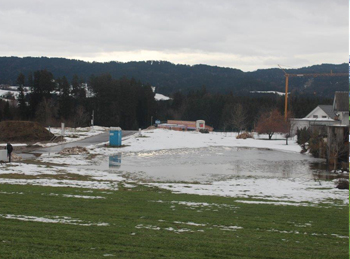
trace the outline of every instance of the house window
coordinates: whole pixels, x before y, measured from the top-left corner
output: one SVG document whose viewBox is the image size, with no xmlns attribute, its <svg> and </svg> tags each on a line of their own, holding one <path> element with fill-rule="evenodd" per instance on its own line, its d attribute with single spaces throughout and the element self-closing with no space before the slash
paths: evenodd
<svg viewBox="0 0 350 259">
<path fill-rule="evenodd" d="M 322 118 L 327 118 L 327 116 L 322 116 Z"/>
<path fill-rule="evenodd" d="M 313 115 L 313 118 L 318 118 L 318 115 Z"/>
</svg>

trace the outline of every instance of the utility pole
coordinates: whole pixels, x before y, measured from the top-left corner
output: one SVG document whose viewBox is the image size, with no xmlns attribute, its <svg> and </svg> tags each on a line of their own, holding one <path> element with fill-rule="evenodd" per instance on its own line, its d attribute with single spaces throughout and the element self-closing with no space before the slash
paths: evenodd
<svg viewBox="0 0 350 259">
<path fill-rule="evenodd" d="M 94 111 L 93 109 L 92 114 L 91 125 L 93 129 L 94 123 Z"/>
</svg>

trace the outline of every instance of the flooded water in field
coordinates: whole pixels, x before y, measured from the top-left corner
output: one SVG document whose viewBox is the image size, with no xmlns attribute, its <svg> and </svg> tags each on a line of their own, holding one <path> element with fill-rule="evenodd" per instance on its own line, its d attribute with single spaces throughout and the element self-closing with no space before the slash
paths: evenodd
<svg viewBox="0 0 350 259">
<path fill-rule="evenodd" d="M 185 182 L 223 180 L 238 177 L 236 176 L 248 177 L 300 178 L 311 179 L 322 177 L 327 173 L 325 169 L 322 169 L 323 159 L 316 159 L 306 155 L 295 153 L 291 153 L 265 149 L 221 147 L 211 147 L 209 148 L 187 149 L 164 150 L 132 153 L 120 154 L 106 158 L 93 167 L 104 170 L 108 170 L 112 173 L 121 173 L 126 174 L 131 178 L 155 181 L 183 181 Z"/>
</svg>

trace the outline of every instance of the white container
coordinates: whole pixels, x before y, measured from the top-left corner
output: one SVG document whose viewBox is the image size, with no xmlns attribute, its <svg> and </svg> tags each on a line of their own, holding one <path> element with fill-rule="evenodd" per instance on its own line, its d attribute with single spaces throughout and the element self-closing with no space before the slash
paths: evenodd
<svg viewBox="0 0 350 259">
<path fill-rule="evenodd" d="M 196 123 L 196 130 L 199 131 L 201 129 L 205 129 L 205 121 L 203 120 L 197 120 Z"/>
<path fill-rule="evenodd" d="M 0 161 L 5 162 L 9 161 L 8 160 L 7 154 L 7 150 L 5 149 L 1 150 L 0 151 Z"/>
</svg>

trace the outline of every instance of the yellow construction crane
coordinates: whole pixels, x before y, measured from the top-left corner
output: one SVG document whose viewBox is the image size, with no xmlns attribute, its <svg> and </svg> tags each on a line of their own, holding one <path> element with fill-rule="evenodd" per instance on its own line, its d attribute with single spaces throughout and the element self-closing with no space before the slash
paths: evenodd
<svg viewBox="0 0 350 259">
<path fill-rule="evenodd" d="M 278 65 L 283 72 L 284 72 L 285 76 L 285 114 L 284 112 L 285 121 L 287 121 L 288 103 L 288 89 L 289 77 L 311 77 L 328 76 L 349 76 L 349 74 L 347 73 L 333 73 L 332 71 L 329 73 L 321 73 L 303 74 L 289 74 L 279 65 Z"/>
</svg>

